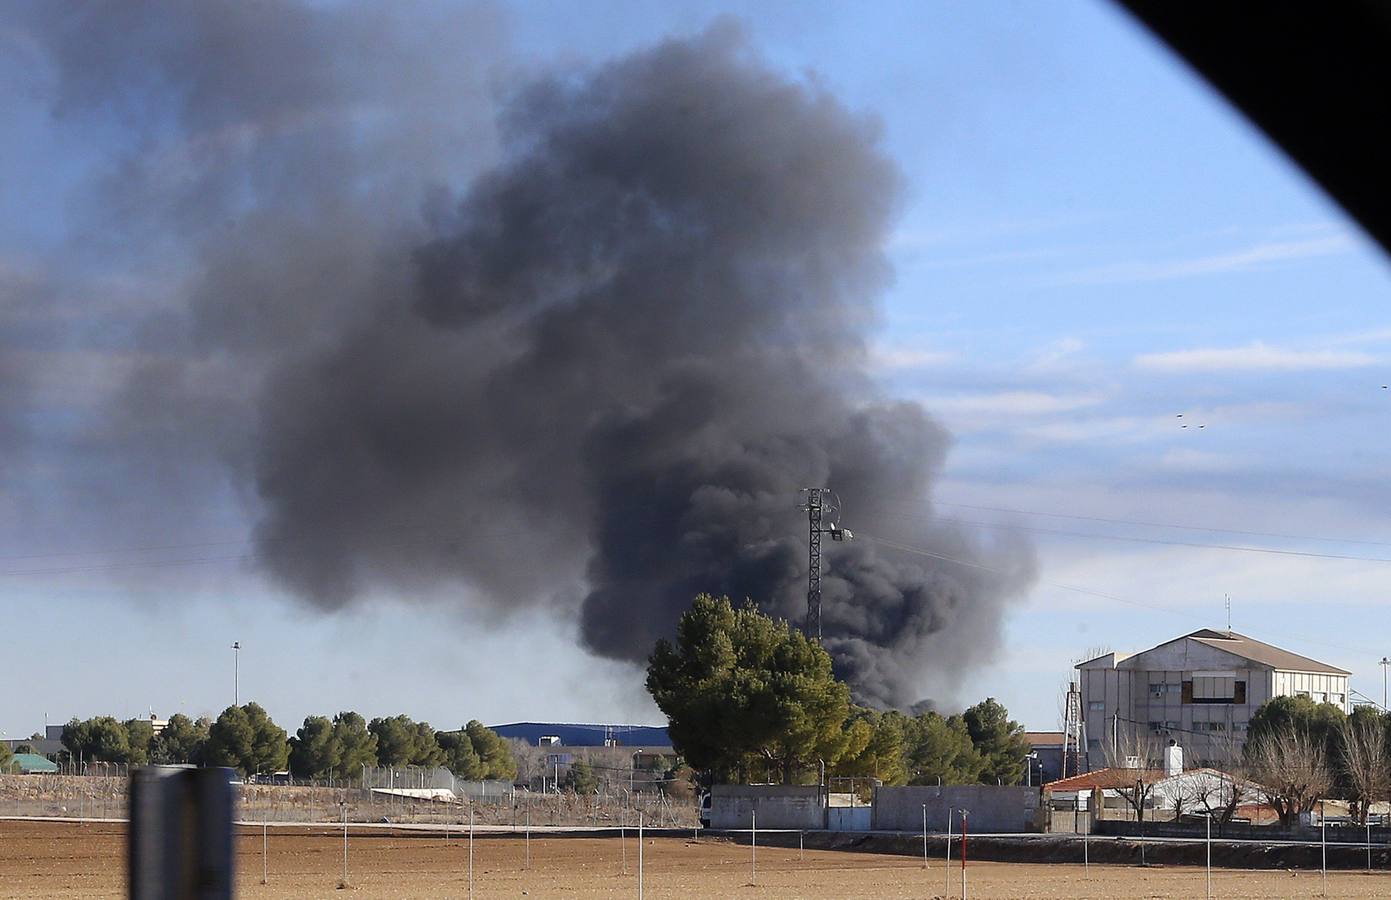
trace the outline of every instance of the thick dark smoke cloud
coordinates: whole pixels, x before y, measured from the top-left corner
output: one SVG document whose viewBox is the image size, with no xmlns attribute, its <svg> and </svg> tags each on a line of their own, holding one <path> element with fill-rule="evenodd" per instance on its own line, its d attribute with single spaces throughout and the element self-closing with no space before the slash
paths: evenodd
<svg viewBox="0 0 1391 900">
<path fill-rule="evenodd" d="M 802 486 L 831 484 L 845 501 L 847 525 L 974 565 L 899 553 L 872 542 L 830 546 L 824 594 L 826 642 L 863 701 L 898 706 L 944 690 L 998 645 L 1006 606 L 1032 579 L 1033 555 L 1026 546 L 989 544 L 924 517 L 950 438 L 921 407 L 881 396 L 869 375 L 866 344 L 890 270 L 883 252 L 904 185 L 879 146 L 879 126 L 817 87 L 774 72 L 729 23 L 592 68 L 523 75 L 487 60 L 487 39 L 441 48 L 435 34 L 364 5 L 316 9 L 283 3 L 245 15 L 240 4 L 113 6 L 109 16 L 75 22 L 57 14 L 40 28 L 60 73 L 59 110 L 124 105 L 148 145 L 172 133 L 186 171 L 172 181 L 131 152 L 122 177 L 101 184 L 99 209 L 129 212 L 146 240 L 182 253 L 182 327 L 149 340 L 181 347 L 180 377 L 132 377 L 123 408 L 161 409 L 213 444 L 252 504 L 259 558 L 277 581 L 316 605 L 335 609 L 381 592 L 477 605 L 499 613 L 544 604 L 576 616 L 583 645 L 603 656 L 640 662 L 698 592 L 728 593 L 800 621 L 805 604 L 806 518 L 795 509 Z M 485 37 L 496 24 L 476 10 L 463 28 Z M 480 86 L 505 70 L 495 105 Z"/>
</svg>

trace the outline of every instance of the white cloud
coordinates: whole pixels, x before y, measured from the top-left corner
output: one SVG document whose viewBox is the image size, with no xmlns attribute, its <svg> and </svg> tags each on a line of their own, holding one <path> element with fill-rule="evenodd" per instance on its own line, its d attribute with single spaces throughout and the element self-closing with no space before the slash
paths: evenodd
<svg viewBox="0 0 1391 900">
<path fill-rule="evenodd" d="M 1021 390 L 989 393 L 965 394 L 922 398 L 922 402 L 931 410 L 945 415 L 1005 417 L 1024 416 L 1036 416 L 1071 411 L 1101 404 L 1105 398 L 1095 394 L 1073 395 Z"/>
<path fill-rule="evenodd" d="M 1044 373 L 1062 369 L 1073 368 L 1074 358 L 1085 346 L 1083 341 L 1075 337 L 1067 336 L 1052 342 L 1040 349 L 1026 367 L 1027 372 Z"/>
<path fill-rule="evenodd" d="M 1190 448 L 1171 448 L 1161 458 L 1159 464 L 1162 469 L 1185 472 L 1223 472 L 1240 470 L 1248 466 L 1248 463 L 1234 456 L 1209 452 Z"/>
<path fill-rule="evenodd" d="M 1208 255 L 1194 258 L 1157 261 L 1134 261 L 1105 265 L 1082 270 L 1063 276 L 1062 284 L 1100 284 L 1170 280 L 1212 274 L 1257 270 L 1276 263 L 1342 254 L 1351 251 L 1356 245 L 1349 235 L 1339 234 L 1298 240 L 1266 242 L 1228 253 Z"/>
<path fill-rule="evenodd" d="M 904 370 L 926 368 L 944 365 L 957 360 L 957 354 L 951 352 L 905 347 L 875 347 L 870 350 L 869 361 L 871 368 L 878 370 Z"/>
<path fill-rule="evenodd" d="M 1376 365 L 1382 362 L 1378 357 L 1359 351 L 1326 349 L 1320 350 L 1300 350 L 1270 346 L 1259 340 L 1245 346 L 1224 348 L 1198 348 L 1186 350 L 1140 354 L 1134 360 L 1134 366 L 1144 370 L 1175 373 L 1218 371 L 1257 370 L 1294 371 L 1353 368 Z"/>
<path fill-rule="evenodd" d="M 1172 429 L 1167 420 L 1161 421 L 1154 417 L 1132 416 L 1095 416 L 1084 418 L 1034 424 L 1023 429 L 1021 433 L 1025 437 L 1040 441 L 1064 443 L 1095 443 L 1122 444 L 1159 439 L 1169 436 Z"/>
</svg>

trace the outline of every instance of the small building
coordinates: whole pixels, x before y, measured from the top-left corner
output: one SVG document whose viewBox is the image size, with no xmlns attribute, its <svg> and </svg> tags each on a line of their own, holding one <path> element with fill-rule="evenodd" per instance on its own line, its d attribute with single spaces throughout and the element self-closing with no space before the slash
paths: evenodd
<svg viewBox="0 0 1391 900">
<path fill-rule="evenodd" d="M 10 773 L 25 774 L 55 774 L 59 771 L 59 767 L 51 761 L 40 755 L 32 753 L 20 753 L 14 755 L 8 767 Z"/>
<path fill-rule="evenodd" d="M 1133 744 L 1138 740 L 1183 743 L 1194 760 L 1219 765 L 1242 752 L 1251 715 L 1269 699 L 1280 696 L 1304 696 L 1348 710 L 1350 672 L 1232 632 L 1203 629 L 1134 654 L 1109 653 L 1078 665 L 1085 737 L 1084 764 L 1089 771 L 1106 765 L 1105 746 Z"/>
<path fill-rule="evenodd" d="M 1023 735 L 1030 746 L 1030 756 L 1025 760 L 1028 767 L 1026 774 L 1025 783 L 1031 785 L 1041 785 L 1061 778 L 1063 774 L 1064 733 L 1028 731 Z"/>
</svg>

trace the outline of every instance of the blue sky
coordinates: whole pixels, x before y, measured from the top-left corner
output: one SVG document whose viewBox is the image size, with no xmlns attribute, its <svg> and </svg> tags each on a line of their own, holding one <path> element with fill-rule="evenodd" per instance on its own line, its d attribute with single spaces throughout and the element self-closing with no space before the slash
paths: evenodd
<svg viewBox="0 0 1391 900">
<path fill-rule="evenodd" d="M 875 333 L 875 370 L 887 392 L 918 399 L 950 428 L 956 441 L 935 496 L 939 513 L 984 530 L 1026 529 L 1038 546 L 1041 578 L 1008 618 L 1006 652 L 982 665 L 962 701 L 995 695 L 1030 728 L 1052 728 L 1069 664 L 1097 646 L 1132 651 L 1223 620 L 1227 594 L 1236 630 L 1352 670 L 1354 688 L 1380 699 L 1388 562 L 1303 556 L 1391 557 L 1385 421 L 1391 347 L 1386 258 L 1309 181 L 1178 62 L 1111 5 L 703 3 L 536 3 L 505 4 L 492 14 L 510 66 L 604 59 L 733 14 L 776 66 L 821 82 L 849 105 L 881 119 L 886 149 L 905 173 L 909 193 L 890 249 L 896 272 Z M 658 720 L 631 669 L 574 650 L 571 622 L 537 611 L 505 623 L 382 597 L 372 606 L 330 615 L 303 609 L 234 560 L 247 527 L 233 490 L 194 519 L 159 523 L 170 543 L 217 542 L 204 566 L 146 566 L 149 555 L 109 554 L 20 559 L 129 545 L 82 531 L 83 504 L 101 504 L 100 485 L 86 495 L 35 489 L 81 455 L 68 445 L 91 383 L 88 356 L 127 352 L 120 335 L 122 298 L 147 290 L 130 258 L 86 237 L 73 195 L 130 135 L 116 118 L 74 132 L 55 125 L 25 33 L 0 25 L 0 42 L 34 88 L 0 100 L 8 140 L 0 143 L 0 313 L 35 321 L 1 352 L 15 359 L 52 354 L 26 416 L 44 438 L 32 460 L 0 469 L 0 596 L 7 612 L 0 645 L 13 688 L 0 695 L 0 729 L 16 737 L 76 714 L 215 713 L 232 700 L 232 640 L 243 642 L 241 697 L 258 699 L 292 729 L 305 714 L 354 707 L 369 716 L 405 712 L 444 727 L 470 719 Z M 101 318 L 60 323 L 34 312 L 27 291 L 55 270 L 105 292 Z M 857 522 L 848 503 L 845 522 L 871 535 L 877 523 Z M 1293 552 L 1259 552 L 1190 545 L 1226 544 Z"/>
</svg>

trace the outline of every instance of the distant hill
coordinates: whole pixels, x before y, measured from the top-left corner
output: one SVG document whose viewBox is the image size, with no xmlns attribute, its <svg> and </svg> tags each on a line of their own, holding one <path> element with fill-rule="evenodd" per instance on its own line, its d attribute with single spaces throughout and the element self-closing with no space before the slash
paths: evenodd
<svg viewBox="0 0 1391 900">
<path fill-rule="evenodd" d="M 501 737 L 521 739 L 532 745 L 537 745 L 541 736 L 559 736 L 562 745 L 574 747 L 604 746 L 606 737 L 614 739 L 622 746 L 665 747 L 672 745 L 666 727 L 631 725 L 606 725 L 602 724 L 522 722 L 488 726 Z"/>
</svg>

